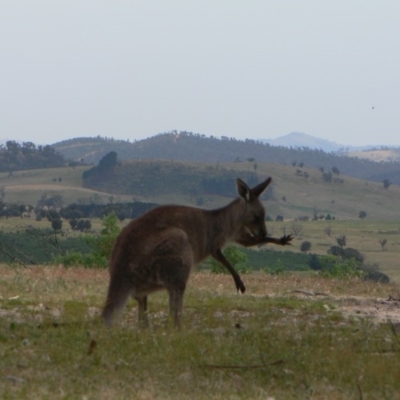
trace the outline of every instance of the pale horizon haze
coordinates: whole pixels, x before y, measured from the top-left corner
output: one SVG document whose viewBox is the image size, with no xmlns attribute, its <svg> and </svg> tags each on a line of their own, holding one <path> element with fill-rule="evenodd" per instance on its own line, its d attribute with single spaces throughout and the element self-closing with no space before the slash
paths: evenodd
<svg viewBox="0 0 400 400">
<path fill-rule="evenodd" d="M 194 132 L 209 135 L 256 139 L 275 138 L 297 131 L 345 145 L 381 145 L 400 146 L 400 2 L 384 0 L 339 0 L 333 1 L 297 0 L 206 0 L 86 1 L 0 0 L 0 138 L 47 144 L 76 137 L 97 135 L 132 141 L 173 130 Z"/>
</svg>

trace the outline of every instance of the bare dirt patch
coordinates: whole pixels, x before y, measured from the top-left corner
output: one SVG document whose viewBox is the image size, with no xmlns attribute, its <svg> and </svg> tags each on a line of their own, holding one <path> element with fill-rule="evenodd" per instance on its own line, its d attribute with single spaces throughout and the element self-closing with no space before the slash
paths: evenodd
<svg viewBox="0 0 400 400">
<path fill-rule="evenodd" d="M 273 297 L 294 296 L 308 299 L 312 301 L 324 299 L 328 309 L 342 313 L 345 317 L 358 318 L 366 318 L 378 324 L 389 320 L 396 324 L 400 324 L 400 284 L 380 284 L 363 281 L 359 279 L 345 280 L 314 277 L 302 277 L 295 275 L 270 276 L 263 274 L 254 273 L 243 277 L 247 290 L 245 294 L 258 297 Z M 215 290 L 220 294 L 232 294 L 234 287 L 230 277 L 225 275 L 213 275 L 205 273 L 198 273 L 193 276 L 191 285 L 204 290 Z"/>
</svg>

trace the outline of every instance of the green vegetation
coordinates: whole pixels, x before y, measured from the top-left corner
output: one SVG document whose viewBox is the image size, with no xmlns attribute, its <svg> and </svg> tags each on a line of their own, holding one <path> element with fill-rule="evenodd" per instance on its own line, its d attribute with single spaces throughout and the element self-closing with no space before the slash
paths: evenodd
<svg viewBox="0 0 400 400">
<path fill-rule="evenodd" d="M 83 254 L 88 253 L 90 249 L 85 240 L 79 237 L 62 237 L 52 229 L 38 229 L 31 227 L 20 231 L 14 232 L 7 232 L 0 231 L 0 262 L 10 264 L 31 265 L 44 264 L 54 260 L 59 256 L 71 252 L 78 252 Z"/>
<path fill-rule="evenodd" d="M 223 254 L 231 265 L 240 273 L 246 273 L 250 271 L 246 254 L 240 250 L 235 246 L 229 246 L 223 250 Z M 216 274 L 223 273 L 230 273 L 227 269 L 217 261 L 210 257 L 203 264 L 203 268 L 210 269 L 211 272 Z"/>
<path fill-rule="evenodd" d="M 64 166 L 66 163 L 63 156 L 60 153 L 56 152 L 54 148 L 48 145 L 44 146 L 37 146 L 31 142 L 24 142 L 22 145 L 17 142 L 11 140 L 6 142 L 5 146 L 1 145 L 0 148 L 0 171 L 2 172 L 7 171 L 11 176 L 14 170 L 15 171 L 42 168 L 51 168 Z"/>
<path fill-rule="evenodd" d="M 107 156 L 98 167 L 81 166 L 52 168 L 61 159 L 52 149 L 11 143 L 0 151 L 5 168 L 0 176 L 0 261 L 8 265 L 0 265 L 0 397 L 6 399 L 76 398 L 201 399 L 225 398 L 284 399 L 322 398 L 328 399 L 377 398 L 400 399 L 398 308 L 398 284 L 387 283 L 387 276 L 400 283 L 398 263 L 400 249 L 399 172 L 397 163 L 378 164 L 339 157 L 316 151 L 274 148 L 253 141 L 207 138 L 189 133 L 172 133 L 133 144 L 134 154 L 127 142 L 97 139 L 96 143 L 87 139 L 85 146 L 100 158 L 109 151 L 121 152 L 107 146 L 117 144 L 129 155 L 142 159 L 162 157 L 165 161 L 117 162 L 116 155 Z M 244 276 L 247 290 L 244 296 L 236 296 L 231 276 L 209 272 L 226 272 L 212 260 L 205 261 L 206 270 L 192 275 L 185 299 L 182 332 L 171 330 L 167 320 L 167 295 L 163 292 L 149 296 L 150 329 L 138 330 L 136 310 L 128 307 L 115 327 L 105 330 L 98 317 L 107 289 L 108 275 L 105 267 L 114 241 L 125 221 L 158 204 L 177 203 L 214 208 L 224 205 L 236 195 L 234 180 L 238 176 L 251 183 L 269 175 L 273 177 L 273 188 L 265 199 L 269 233 L 275 237 L 293 232 L 296 236 L 289 251 L 273 245 L 253 250 L 232 246 L 225 250 L 226 256 Z M 80 233 L 70 224 L 71 218 L 87 222 Z M 175 162 L 184 155 L 203 162 Z M 79 151 L 79 140 L 68 142 L 69 149 Z M 24 166 L 47 168 L 21 171 Z M 350 178 L 346 173 L 376 182 Z M 82 175 L 86 184 L 98 190 L 83 188 Z M 386 190 L 382 184 L 385 178 L 391 183 Z"/>
<path fill-rule="evenodd" d="M 92 268 L 96 268 L 101 267 L 106 268 L 115 242 L 120 232 L 120 228 L 118 224 L 118 219 L 115 213 L 111 212 L 110 214 L 106 215 L 102 218 L 102 223 L 103 229 L 101 230 L 99 235 L 91 235 L 86 237 L 85 240 L 89 247 L 89 251 L 85 252 L 75 251 L 68 252 L 64 254 L 59 255 L 52 260 L 49 261 L 54 264 L 61 264 L 65 266 L 82 266 Z"/>
<path fill-rule="evenodd" d="M 367 296 L 383 297 L 397 289 L 389 285 L 384 290 L 355 279 L 347 284 L 334 279 L 306 278 L 299 276 L 271 277 L 253 274 L 245 275 L 249 294 L 239 296 L 233 293 L 230 276 L 201 273 L 192 276 L 187 293 L 181 331 L 172 330 L 167 323 L 167 297 L 165 293 L 150 295 L 150 329 L 139 330 L 136 323 L 136 310 L 129 307 L 112 329 L 104 328 L 97 316 L 105 299 L 107 271 L 95 270 L 47 268 L 41 267 L 26 269 L 0 266 L 0 311 L 0 368 L 1 374 L 0 397 L 4 399 L 64 399 L 68 398 L 109 399 L 135 398 L 142 399 L 229 399 L 289 399 L 322 398 L 329 400 L 345 400 L 358 398 L 399 400 L 400 384 L 398 367 L 400 350 L 400 342 L 396 324 L 385 319 L 372 321 L 366 316 L 360 298 L 367 304 L 371 299 Z M 293 291 L 298 288 L 316 288 L 333 296 L 309 299 Z M 351 298 L 337 298 L 350 290 L 359 299 L 350 312 Z M 380 304 L 384 315 L 387 306 Z"/>
</svg>

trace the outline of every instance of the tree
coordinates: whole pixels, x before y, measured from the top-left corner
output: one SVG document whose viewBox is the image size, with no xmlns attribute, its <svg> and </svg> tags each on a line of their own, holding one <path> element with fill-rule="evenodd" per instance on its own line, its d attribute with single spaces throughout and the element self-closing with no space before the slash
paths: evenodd
<svg viewBox="0 0 400 400">
<path fill-rule="evenodd" d="M 90 229 L 91 227 L 91 223 L 89 219 L 80 219 L 77 223 L 76 227 L 75 229 L 79 231 L 84 232 Z"/>
<path fill-rule="evenodd" d="M 387 243 L 387 239 L 381 239 L 383 240 L 379 240 L 380 245 L 381 243 L 382 251 L 385 250 L 385 246 Z"/>
<path fill-rule="evenodd" d="M 359 214 L 359 218 L 362 219 L 366 218 L 367 214 L 365 211 L 360 211 Z"/>
<path fill-rule="evenodd" d="M 312 244 L 311 246 L 311 242 L 307 241 L 303 241 L 301 244 L 300 248 L 301 252 L 305 253 L 305 254 L 309 251 L 310 251 Z"/>
<path fill-rule="evenodd" d="M 53 230 L 56 231 L 60 231 L 62 228 L 62 220 L 59 218 L 55 218 L 57 219 L 53 219 L 51 223 L 52 227 Z"/>
<path fill-rule="evenodd" d="M 346 246 L 346 236 L 344 235 L 342 235 L 336 238 L 336 240 L 338 245 L 342 248 L 345 246 Z"/>
<path fill-rule="evenodd" d="M 364 262 L 365 258 L 357 249 L 351 248 L 347 248 L 343 250 L 343 258 L 348 259 L 348 260 L 353 259 L 357 262 L 361 264 Z"/>
<path fill-rule="evenodd" d="M 304 226 L 300 223 L 297 221 L 293 221 L 291 225 L 291 228 L 292 232 L 295 236 L 299 236 L 303 231 L 304 230 Z"/>
<path fill-rule="evenodd" d="M 92 243 L 91 243 L 94 248 L 96 254 L 108 260 L 111 254 L 112 249 L 117 238 L 120 232 L 120 229 L 118 225 L 118 219 L 114 211 L 103 217 L 102 222 L 103 228 L 100 233 L 100 236 L 94 239 Z"/>
<path fill-rule="evenodd" d="M 338 175 L 340 174 L 340 172 L 338 168 L 334 166 L 333 168 L 332 166 L 332 173 Z"/>
<path fill-rule="evenodd" d="M 59 220 L 60 218 L 60 214 L 55 210 L 51 209 L 46 212 L 46 216 L 49 222 L 53 222 L 55 220 Z"/>
<path fill-rule="evenodd" d="M 392 183 L 389 179 L 384 179 L 383 181 L 383 185 L 385 189 L 388 189 Z"/>
<path fill-rule="evenodd" d="M 76 230 L 78 222 L 79 221 L 75 218 L 71 218 L 69 221 L 70 226 L 72 230 Z"/>
</svg>

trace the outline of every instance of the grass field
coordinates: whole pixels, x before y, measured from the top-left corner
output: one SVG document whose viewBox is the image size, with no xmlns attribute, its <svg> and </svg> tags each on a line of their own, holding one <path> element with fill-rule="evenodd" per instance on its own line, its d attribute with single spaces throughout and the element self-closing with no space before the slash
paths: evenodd
<svg viewBox="0 0 400 400">
<path fill-rule="evenodd" d="M 346 247 L 355 248 L 365 256 L 365 260 L 367 264 L 378 264 L 381 271 L 389 275 L 395 282 L 400 283 L 400 220 L 386 220 L 354 219 L 352 220 L 317 221 L 297 222 L 293 221 L 283 222 L 267 222 L 268 232 L 274 236 L 279 237 L 284 233 L 290 233 L 297 228 L 301 231 L 295 238 L 292 246 L 288 249 L 292 251 L 300 251 L 300 244 L 305 240 L 310 241 L 312 245 L 311 252 L 318 254 L 327 254 L 327 250 L 332 246 L 337 245 L 336 238 L 342 235 L 346 235 Z M 379 241 L 386 239 L 387 242 L 383 249 Z M 331 232 L 330 237 L 326 232 L 326 228 L 330 228 Z M 279 247 L 274 249 L 278 251 Z"/>
<path fill-rule="evenodd" d="M 357 219 L 360 211 L 366 211 L 368 219 L 381 220 L 400 220 L 400 209 L 397 204 L 400 196 L 400 187 L 394 184 L 388 189 L 384 189 L 382 183 L 376 182 L 370 182 L 339 175 L 338 178 L 343 179 L 343 183 L 326 183 L 322 178 L 321 172 L 317 169 L 303 167 L 301 172 L 309 174 L 307 179 L 296 174 L 297 168 L 287 165 L 267 163 L 258 163 L 257 172 L 261 180 L 270 175 L 273 179 L 272 186 L 275 199 L 266 202 L 267 213 L 274 218 L 278 215 L 282 215 L 287 219 L 292 219 L 301 216 L 313 217 L 314 211 L 321 215 L 329 214 L 340 219 Z M 35 205 L 43 194 L 50 196 L 56 194 L 62 194 L 65 204 L 82 201 L 87 202 L 95 195 L 99 201 L 108 203 L 111 194 L 90 190 L 82 187 L 82 173 L 90 167 L 62 168 L 22 171 L 14 172 L 12 177 L 5 173 L 0 173 L 0 187 L 4 188 L 4 201 Z M 142 197 L 134 193 L 135 199 L 162 204 L 169 203 L 194 205 L 189 193 L 185 196 L 172 193 L 158 196 Z M 215 208 L 226 204 L 233 199 L 213 195 L 204 195 L 204 208 Z M 253 163 L 233 163 L 231 164 L 220 164 L 219 167 L 237 170 L 237 176 L 241 177 L 241 171 L 253 171 Z M 216 164 L 204 163 L 185 163 L 196 168 L 212 167 L 216 169 Z M 114 195 L 112 201 L 132 201 L 132 196 Z"/>
<path fill-rule="evenodd" d="M 280 237 L 284 234 L 288 234 L 298 230 L 291 246 L 282 248 L 278 246 L 268 245 L 267 248 L 276 251 L 288 251 L 299 252 L 302 241 L 310 241 L 312 246 L 310 252 L 321 255 L 326 255 L 328 250 L 332 246 L 337 245 L 336 238 L 342 235 L 346 235 L 346 247 L 355 248 L 364 255 L 366 263 L 370 265 L 377 264 L 380 270 L 388 275 L 395 282 L 400 283 L 400 220 L 373 220 L 368 218 L 363 220 L 359 219 L 327 221 L 323 220 L 302 222 L 294 221 L 277 222 L 271 221 L 266 223 L 269 234 L 275 237 Z M 31 225 L 37 228 L 50 228 L 51 224 L 46 219 L 38 222 L 33 219 L 10 218 L 0 220 L 0 229 L 4 231 L 20 231 Z M 102 228 L 101 220 L 94 217 L 91 221 L 93 232 L 99 232 Z M 69 223 L 65 221 L 63 227 L 66 236 L 72 236 L 83 235 L 69 230 Z M 379 242 L 385 239 L 387 242 L 383 249 Z M 130 221 L 126 220 L 119 223 L 120 227 L 124 226 Z M 325 231 L 330 228 L 330 237 Z M 267 258 L 265 267 L 269 266 Z"/>
<path fill-rule="evenodd" d="M 65 204 L 81 201 L 89 202 L 92 197 L 96 194 L 101 202 L 108 203 L 110 194 L 103 193 L 88 189 L 82 187 L 82 173 L 90 167 L 65 167 L 60 168 L 20 171 L 13 172 L 12 177 L 7 173 L 0 173 L 0 187 L 4 187 L 5 194 L 4 199 L 5 202 L 21 204 L 29 204 L 35 206 L 43 194 L 49 196 L 60 195 L 63 197 Z M 126 200 L 131 201 L 131 198 L 127 199 L 126 197 L 120 196 L 120 200 Z M 117 200 L 117 196 L 113 197 Z"/>
<path fill-rule="evenodd" d="M 108 280 L 106 271 L 74 268 L 34 267 L 28 269 L 0 266 L 0 398 L 5 399 L 269 399 L 400 399 L 400 302 L 387 299 L 400 297 L 398 284 L 378 285 L 355 280 L 345 281 L 295 275 L 269 276 L 262 273 L 244 275 L 247 291 L 244 295 L 236 295 L 231 276 L 196 273 L 191 277 L 185 300 L 182 331 L 177 332 L 166 323 L 167 297 L 164 292 L 149 297 L 151 327 L 140 331 L 137 326 L 135 304 L 131 302 L 114 328 L 107 329 L 99 322 L 99 312 L 104 301 Z M 312 292 L 321 292 L 320 296 L 306 296 Z"/>
<path fill-rule="evenodd" d="M 307 179 L 296 174 L 297 166 L 266 163 L 258 163 L 257 172 L 260 177 L 273 176 L 272 184 L 274 200 L 265 201 L 266 213 L 274 219 L 278 215 L 282 215 L 287 222 L 281 223 L 271 222 L 267 224 L 270 233 L 276 236 L 292 232 L 293 219 L 302 216 L 313 217 L 314 211 L 319 215 L 330 215 L 337 218 L 333 221 L 312 221 L 299 223 L 303 230 L 297 235 L 291 250 L 298 251 L 303 240 L 312 242 L 312 252 L 324 255 L 329 247 L 336 244 L 336 236 L 346 235 L 348 247 L 356 248 L 364 254 L 368 263 L 378 263 L 382 271 L 390 275 L 396 282 L 400 282 L 400 266 L 398 261 L 400 254 L 400 209 L 397 202 L 400 197 L 400 188 L 394 184 L 386 191 L 381 183 L 363 181 L 342 176 L 343 184 L 323 182 L 320 170 L 303 167 L 302 171 L 308 174 Z M 78 201 L 89 202 L 95 194 L 98 200 L 108 203 L 110 194 L 96 192 L 82 187 L 82 172 L 91 167 L 64 168 L 21 171 L 15 172 L 10 176 L 6 173 L 0 173 L 0 187 L 4 187 L 5 201 L 35 205 L 42 195 L 62 194 L 65 204 Z M 162 196 L 139 199 L 162 204 L 169 203 L 194 205 L 189 196 L 168 194 Z M 0 220 L 0 229 L 21 229 L 35 222 L 33 217 L 31 220 Z M 205 208 L 216 208 L 224 205 L 233 199 L 216 196 L 204 196 Z M 243 170 L 253 170 L 253 163 L 244 162 L 219 165 L 225 168 L 237 170 L 238 177 Z M 114 202 L 123 201 L 133 201 L 131 196 L 114 196 Z M 100 228 L 100 222 L 93 219 L 92 225 L 96 231 Z M 199 168 L 205 165 L 216 167 L 214 164 L 188 163 Z M 364 220 L 358 219 L 359 211 L 365 211 L 367 216 Z M 384 239 L 388 240 L 383 252 L 379 241 Z M 329 225 L 332 230 L 331 237 L 327 236 L 325 230 Z M 45 220 L 38 227 L 51 226 Z M 66 221 L 63 228 L 69 228 Z"/>
</svg>

